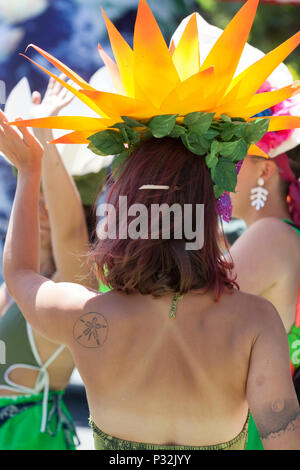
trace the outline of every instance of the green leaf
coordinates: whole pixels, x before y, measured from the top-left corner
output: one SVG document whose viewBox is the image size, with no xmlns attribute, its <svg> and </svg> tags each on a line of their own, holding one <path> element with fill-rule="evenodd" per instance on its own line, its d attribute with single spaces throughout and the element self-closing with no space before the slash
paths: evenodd
<svg viewBox="0 0 300 470">
<path fill-rule="evenodd" d="M 215 197 L 217 200 L 223 193 L 224 191 L 225 190 L 217 185 L 214 185 L 214 189 L 213 187 L 214 191 Z"/>
<path fill-rule="evenodd" d="M 169 135 L 170 137 L 174 138 L 178 138 L 185 134 L 187 131 L 185 127 L 176 124 L 174 127 L 174 128 Z"/>
<path fill-rule="evenodd" d="M 194 132 L 188 132 L 188 133 L 180 137 L 185 146 L 193 153 L 197 155 L 203 155 L 207 153 L 207 148 L 205 148 L 202 144 L 202 140 L 203 136 L 198 133 Z"/>
<path fill-rule="evenodd" d="M 246 123 L 246 120 L 243 118 L 239 117 L 236 117 L 232 118 L 232 121 L 237 121 Z"/>
<path fill-rule="evenodd" d="M 166 115 L 156 116 L 151 119 L 148 125 L 148 127 L 150 130 L 153 136 L 157 138 L 162 138 L 167 136 L 171 133 L 175 126 L 176 122 L 177 114 L 173 114 L 175 115 Z"/>
<path fill-rule="evenodd" d="M 128 143 L 130 147 L 133 147 L 140 143 L 141 137 L 141 136 L 140 132 L 136 131 L 131 127 L 124 123 L 118 123 L 110 127 L 119 129 L 123 139 L 123 143 Z"/>
<path fill-rule="evenodd" d="M 224 141 L 230 141 L 233 137 L 235 134 L 236 129 L 235 128 L 231 123 L 226 123 L 222 125 L 222 130 L 220 136 L 223 142 Z"/>
<path fill-rule="evenodd" d="M 214 171 L 214 183 L 221 188 L 226 191 L 234 192 L 237 182 L 237 177 L 236 168 L 234 163 L 228 159 L 220 157 Z"/>
<path fill-rule="evenodd" d="M 231 118 L 228 116 L 224 114 L 223 114 L 219 117 L 224 121 L 230 123 L 231 123 Z"/>
<path fill-rule="evenodd" d="M 133 128 L 126 126 L 126 132 L 128 136 L 130 145 L 135 145 L 139 144 L 141 139 L 141 135 L 140 132 L 134 130 Z"/>
<path fill-rule="evenodd" d="M 246 125 L 246 123 L 238 122 L 234 122 L 232 123 L 233 125 L 235 130 L 234 132 L 234 136 L 239 137 L 237 138 L 242 138 L 244 134 L 244 130 Z"/>
<path fill-rule="evenodd" d="M 217 130 L 212 129 L 210 128 L 209 130 L 204 133 L 204 137 L 209 140 L 211 141 L 216 137 L 219 135 L 219 131 Z"/>
<path fill-rule="evenodd" d="M 214 113 L 193 112 L 188 114 L 184 117 L 184 124 L 192 131 L 197 131 L 195 132 L 200 133 L 204 134 L 209 129 L 214 117 L 215 113 Z"/>
<path fill-rule="evenodd" d="M 133 128 L 138 127 L 145 127 L 145 124 L 141 123 L 142 122 L 137 121 L 132 118 L 125 116 L 121 116 L 123 120 L 128 126 Z"/>
<path fill-rule="evenodd" d="M 244 159 L 247 155 L 248 147 L 246 143 L 243 139 L 239 139 L 239 140 L 232 142 L 225 142 L 219 143 L 219 150 L 220 154 L 224 157 L 226 157 L 232 161 L 233 162 L 237 162 Z"/>
<path fill-rule="evenodd" d="M 95 154 L 99 156 L 107 156 L 107 154 L 102 152 L 95 147 L 92 143 L 90 143 L 87 148 Z"/>
<path fill-rule="evenodd" d="M 110 127 L 119 129 L 123 139 L 123 143 L 125 142 L 129 144 L 130 142 L 130 138 L 128 133 L 127 130 L 131 130 L 130 127 L 129 127 L 122 123 L 118 123 Z"/>
<path fill-rule="evenodd" d="M 219 151 L 221 143 L 219 141 L 215 140 L 214 140 L 211 145 L 210 152 L 211 154 L 216 155 L 220 152 Z"/>
<path fill-rule="evenodd" d="M 218 157 L 212 153 L 209 153 L 205 158 L 206 163 L 207 167 L 211 169 L 211 168 L 215 168 L 218 162 Z"/>
<path fill-rule="evenodd" d="M 127 151 L 123 151 L 123 152 L 116 156 L 113 161 L 111 165 L 111 169 L 114 177 L 117 180 L 124 169 L 124 167 L 128 160 L 129 156 L 129 152 Z"/>
<path fill-rule="evenodd" d="M 105 130 L 92 135 L 88 139 L 97 150 L 103 155 L 113 155 L 118 154 L 124 151 L 123 137 L 120 132 L 111 130 Z"/>
<path fill-rule="evenodd" d="M 250 122 L 249 122 L 245 125 L 244 134 L 243 136 L 247 143 L 250 144 L 254 144 L 260 140 L 267 133 L 269 125 L 269 119 L 257 119 L 257 120 Z"/>
</svg>

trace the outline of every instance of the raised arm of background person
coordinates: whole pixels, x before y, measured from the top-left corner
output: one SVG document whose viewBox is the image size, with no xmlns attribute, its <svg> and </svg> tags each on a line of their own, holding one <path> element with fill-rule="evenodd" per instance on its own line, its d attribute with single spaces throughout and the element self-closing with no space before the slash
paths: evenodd
<svg viewBox="0 0 300 470">
<path fill-rule="evenodd" d="M 18 170 L 18 182 L 4 250 L 4 272 L 5 280 L 8 290 L 19 306 L 23 314 L 30 324 L 42 334 L 50 339 L 59 343 L 69 345 L 72 339 L 74 315 L 81 315 L 89 301 L 99 294 L 80 285 L 68 283 L 54 283 L 39 274 L 39 243 L 40 239 L 39 230 L 39 217 L 38 210 L 43 148 L 30 132 L 25 128 L 19 129 L 23 137 L 13 128 L 8 125 L 4 115 L 0 110 L 0 149 L 7 155 Z"/>
<path fill-rule="evenodd" d="M 52 246 L 54 258 L 57 270 L 57 280 L 80 283 L 92 288 L 97 288 L 97 281 L 85 256 L 89 249 L 89 241 L 84 210 L 79 193 L 73 179 L 66 169 L 56 146 L 48 143 L 54 139 L 52 130 L 35 128 L 34 133 L 44 148 L 44 153 L 42 169 L 42 186 L 50 221 Z M 36 92 L 33 93 L 33 107 L 30 113 L 35 117 L 54 116 L 72 100 L 73 96 L 54 80 L 50 79 L 46 93 L 42 101 L 40 94 Z"/>
<path fill-rule="evenodd" d="M 251 225 L 233 244 L 230 249 L 230 253 L 234 263 L 234 270 L 238 277 L 238 282 L 241 290 L 252 294 L 259 295 L 271 286 L 275 284 L 280 278 L 280 263 L 285 262 L 282 258 L 283 255 L 281 251 L 283 247 L 278 242 L 278 225 L 282 223 L 274 218 L 268 218 L 259 220 Z"/>
<path fill-rule="evenodd" d="M 276 310 L 270 302 L 261 299 L 263 307 L 262 312 L 254 312 L 259 327 L 253 343 L 247 381 L 246 391 L 249 407 L 262 440 L 263 445 L 266 450 L 300 450 L 300 410 L 290 371 L 288 342 L 283 324 Z"/>
</svg>

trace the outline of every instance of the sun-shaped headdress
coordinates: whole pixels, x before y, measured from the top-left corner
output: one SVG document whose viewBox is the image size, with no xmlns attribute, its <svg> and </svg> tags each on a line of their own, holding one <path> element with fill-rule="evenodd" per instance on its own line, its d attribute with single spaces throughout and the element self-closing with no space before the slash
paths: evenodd
<svg viewBox="0 0 300 470">
<path fill-rule="evenodd" d="M 300 91 L 298 82 L 275 91 L 256 93 L 276 67 L 296 48 L 300 41 L 300 31 L 235 77 L 236 71 L 254 19 L 259 0 L 248 0 L 238 12 L 217 40 L 204 61 L 200 63 L 200 48 L 196 14 L 191 16 L 177 45 L 172 42 L 169 49 L 150 9 L 145 0 L 140 0 L 134 32 L 133 49 L 129 45 L 103 12 L 116 63 L 99 47 L 99 52 L 112 77 L 116 93 L 98 91 L 60 61 L 35 45 L 30 45 L 76 84 L 77 88 L 53 74 L 32 60 L 36 65 L 59 82 L 95 112 L 95 117 L 64 116 L 22 121 L 13 124 L 25 126 L 72 130 L 52 143 L 87 143 L 94 152 L 100 155 L 119 154 L 121 160 L 128 158 L 134 149 L 147 137 L 161 138 L 167 136 L 181 139 L 185 146 L 195 154 L 205 156 L 207 165 L 210 169 L 217 199 L 225 191 L 234 191 L 236 183 L 236 164 L 248 154 L 269 157 L 264 151 L 255 145 L 267 131 L 276 131 L 300 127 L 300 116 L 276 116 L 256 118 L 257 114 L 291 97 Z"/>
</svg>

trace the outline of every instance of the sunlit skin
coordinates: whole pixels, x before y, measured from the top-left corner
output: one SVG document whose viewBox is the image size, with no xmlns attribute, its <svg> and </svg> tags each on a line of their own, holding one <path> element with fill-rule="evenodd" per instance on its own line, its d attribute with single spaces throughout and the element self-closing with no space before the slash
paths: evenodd
<svg viewBox="0 0 300 470">
<path fill-rule="evenodd" d="M 80 198 L 73 181 L 66 171 L 56 147 L 47 144 L 53 137 L 52 130 L 36 129 L 35 131 L 44 148 L 43 163 L 43 175 L 42 184 L 44 193 L 40 192 L 39 199 L 40 266 L 41 274 L 56 281 L 61 280 L 72 281 L 81 277 L 91 286 L 95 285 L 89 275 L 89 268 L 80 260 L 80 255 L 86 252 L 88 245 L 88 237 L 84 214 Z M 38 92 L 34 92 L 32 96 L 32 107 L 29 112 L 35 117 L 42 115 L 55 115 L 72 100 L 73 96 L 54 80 L 50 80 L 45 96 L 42 98 Z M 52 390 L 61 390 L 66 388 L 73 369 L 74 363 L 69 351 L 65 349 L 49 368 L 50 380 L 50 386 Z M 46 361 L 56 350 L 60 346 L 57 342 L 50 341 L 33 329 L 34 337 L 42 362 Z M 9 376 L 13 381 L 24 386 L 33 387 L 37 377 L 37 372 L 23 369 L 15 369 Z M 4 283 L 0 291 L 0 315 L 5 313 L 12 300 Z M 0 396 L 6 396 L 16 394 L 8 390 L 0 390 Z M 9 158 L 15 146 L 12 141 L 6 153 Z M 26 148 L 20 146 L 19 151 L 24 152 Z M 51 226 L 49 218 L 53 221 Z M 64 203 L 62 205 L 62 194 Z"/>
<path fill-rule="evenodd" d="M 26 128 L 30 121 L 17 124 L 29 149 L 13 160 L 19 171 L 18 187 L 6 242 L 4 257 L 5 280 L 27 319 L 43 334 L 68 346 L 85 385 L 92 419 L 103 431 L 123 439 L 158 444 L 211 445 L 227 441 L 237 436 L 244 425 L 249 407 L 262 435 L 265 449 L 283 448 L 300 449 L 300 431 L 299 406 L 290 374 L 287 339 L 282 323 L 274 307 L 264 299 L 237 291 L 230 295 L 224 294 L 217 304 L 211 291 L 199 296 L 189 291 L 180 302 L 175 319 L 168 318 L 172 295 L 168 294 L 160 298 L 138 294 L 128 295 L 115 291 L 102 294 L 73 283 L 55 283 L 38 274 L 38 197 L 41 168 L 41 150 Z M 196 78 L 189 78 L 197 87 L 181 81 L 175 64 L 145 0 L 141 0 L 135 32 L 133 52 L 110 23 L 106 20 L 117 64 L 107 63 L 112 70 L 120 95 L 99 94 L 63 65 L 43 51 L 38 50 L 85 91 L 72 91 L 98 113 L 103 118 L 62 117 L 30 122 L 33 126 L 61 128 L 75 132 L 63 138 L 64 142 L 86 142 L 89 135 L 119 121 L 121 113 L 137 117 L 168 113 L 214 110 L 218 100 L 218 112 L 229 112 L 238 99 L 244 103 L 239 109 L 250 119 L 258 100 L 262 110 L 267 108 L 275 95 L 254 98 L 255 92 L 273 70 L 298 45 L 300 34 L 296 35 L 252 67 L 241 83 L 232 79 L 255 14 L 258 0 L 249 0 L 238 12 L 210 53 Z M 102 326 L 108 324 L 108 334 L 100 340 L 100 346 L 93 342 L 87 348 L 85 332 L 98 323 Z M 2 115 L 0 122 L 0 147 L 12 131 Z M 300 119 L 283 119 L 277 126 L 299 126 Z M 275 403 L 280 403 L 283 418 L 274 420 Z M 22 217 L 23 236 L 21 241 L 15 228 Z M 199 92 L 206 84 L 209 97 Z M 180 100 L 180 93 L 185 91 L 189 94 Z M 114 115 L 109 111 L 113 99 Z M 98 327 L 98 334 L 106 329 Z M 176 87 L 179 93 L 175 101 Z"/>
<path fill-rule="evenodd" d="M 48 213 L 46 208 L 43 194 L 41 192 L 39 200 L 40 241 L 40 272 L 44 275 L 50 278 L 55 278 L 56 270 L 53 258 L 51 238 L 51 232 Z M 51 390 L 63 390 L 67 385 L 74 366 L 73 360 L 69 352 L 66 349 L 49 368 Z M 43 363 L 58 349 L 58 344 L 50 341 L 33 329 L 33 334 L 38 351 Z M 13 371 L 9 374 L 9 378 L 14 382 L 21 385 L 33 388 L 37 378 L 38 372 L 21 368 Z M 0 315 L 6 315 L 7 308 L 12 304 L 13 300 L 9 294 L 6 286 L 4 283 L 1 287 L 0 298 Z M 0 392 L 0 396 L 20 395 L 21 393 L 3 389 Z"/>
<path fill-rule="evenodd" d="M 279 312 L 288 333 L 295 319 L 296 307 L 300 275 L 300 261 L 299 238 L 294 229 L 279 219 L 291 220 L 287 205 L 282 190 L 281 181 L 276 164 L 272 159 L 255 158 L 247 156 L 238 175 L 238 181 L 235 194 L 231 194 L 233 209 L 233 216 L 244 220 L 249 228 L 233 245 L 230 250 L 234 262 L 239 284 L 242 290 L 265 297 L 273 303 Z M 250 196 L 251 189 L 257 186 L 257 182 L 260 177 L 264 179 L 264 186 L 269 192 L 268 198 L 264 207 L 258 211 L 251 205 Z"/>
<path fill-rule="evenodd" d="M 66 345 L 70 350 L 85 385 L 91 414 L 96 424 L 107 433 L 128 440 L 160 444 L 195 445 L 210 445 L 228 441 L 238 435 L 244 425 L 249 407 L 263 435 L 263 442 L 266 449 L 284 448 L 289 449 L 300 449 L 300 410 L 291 378 L 288 357 L 288 346 L 284 328 L 274 307 L 264 299 L 237 291 L 230 295 L 224 294 L 217 304 L 212 291 L 199 295 L 189 292 L 180 300 L 175 320 L 168 318 L 172 298 L 170 294 L 157 299 L 149 295 L 134 294 L 128 295 L 113 291 L 103 294 L 73 283 L 55 283 L 39 274 L 39 237 L 38 210 L 42 149 L 26 128 L 20 128 L 26 146 L 23 151 L 13 156 L 13 163 L 18 167 L 18 186 L 4 252 L 4 272 L 8 288 L 32 326 L 49 339 Z M 10 135 L 18 144 L 19 136 L 11 129 L 0 112 L 0 149 Z M 93 338 L 85 335 L 86 328 L 91 332 L 90 325 L 98 324 L 99 345 Z M 279 399 L 282 404 L 281 414 L 274 416 L 273 406 Z M 15 229 L 22 221 L 22 239 Z"/>
</svg>

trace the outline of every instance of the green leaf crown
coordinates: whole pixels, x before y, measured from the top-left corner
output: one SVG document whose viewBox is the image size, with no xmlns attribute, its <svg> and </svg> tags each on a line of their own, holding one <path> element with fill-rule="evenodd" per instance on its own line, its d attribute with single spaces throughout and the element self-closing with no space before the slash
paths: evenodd
<svg viewBox="0 0 300 470">
<path fill-rule="evenodd" d="M 214 119 L 215 113 L 193 112 L 181 118 L 177 114 L 156 116 L 146 122 L 138 121 L 122 115 L 123 122 L 118 123 L 106 130 L 98 132 L 87 138 L 90 142 L 88 148 L 98 155 L 116 155 L 113 165 L 114 176 L 118 177 L 126 162 L 132 153 L 145 140 L 153 137 L 158 139 L 168 137 L 180 139 L 187 149 L 201 158 L 205 158 L 206 164 L 210 171 L 214 187 L 215 198 L 219 198 L 225 191 L 234 192 L 237 181 L 236 163 L 244 159 L 251 144 L 258 142 L 268 131 L 269 119 L 259 118 L 248 123 L 242 118 L 231 118 L 223 114 L 218 120 Z"/>
</svg>

